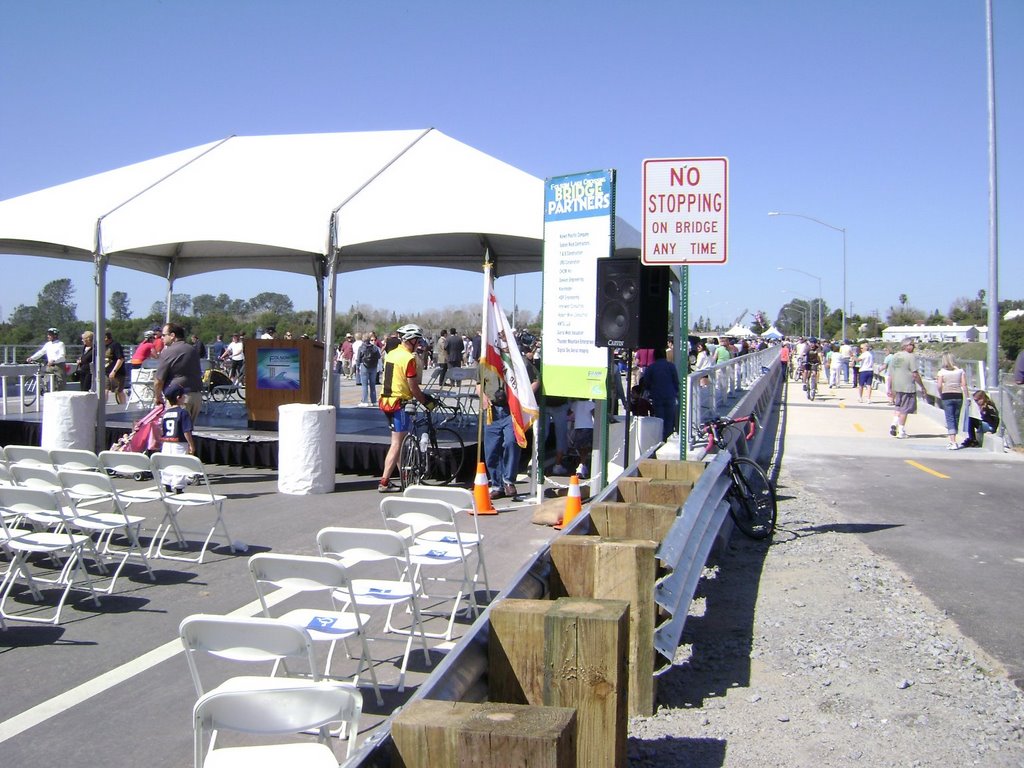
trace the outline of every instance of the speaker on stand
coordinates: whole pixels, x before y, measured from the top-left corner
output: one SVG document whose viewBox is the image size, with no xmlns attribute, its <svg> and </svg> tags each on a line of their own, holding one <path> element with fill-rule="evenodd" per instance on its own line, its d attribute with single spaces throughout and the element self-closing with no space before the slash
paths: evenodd
<svg viewBox="0 0 1024 768">
<path fill-rule="evenodd" d="M 609 373 L 619 377 L 612 363 L 612 350 L 619 349 L 625 351 L 627 366 L 626 388 L 624 392 L 625 416 L 623 467 L 628 465 L 630 429 L 629 389 L 632 373 L 632 351 L 639 348 L 666 348 L 668 336 L 668 301 L 670 286 L 670 269 L 666 266 L 644 266 L 636 257 L 610 257 L 597 260 L 597 284 L 595 328 L 595 346 L 609 348 Z M 614 387 L 610 387 L 609 398 L 614 397 Z"/>
</svg>

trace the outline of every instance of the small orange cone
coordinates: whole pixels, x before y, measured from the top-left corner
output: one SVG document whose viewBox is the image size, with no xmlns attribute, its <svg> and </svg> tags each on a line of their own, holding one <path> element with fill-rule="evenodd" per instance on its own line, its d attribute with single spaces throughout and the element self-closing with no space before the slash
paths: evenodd
<svg viewBox="0 0 1024 768">
<path fill-rule="evenodd" d="M 470 511 L 471 514 L 482 515 L 494 515 L 499 514 L 494 507 L 490 497 L 490 491 L 484 462 L 479 462 L 477 468 L 474 484 L 474 488 L 473 492 L 475 509 Z"/>
<path fill-rule="evenodd" d="M 581 512 L 582 506 L 578 474 L 571 475 L 565 509 L 562 519 L 554 528 L 560 530 L 571 523 L 574 518 Z"/>
</svg>

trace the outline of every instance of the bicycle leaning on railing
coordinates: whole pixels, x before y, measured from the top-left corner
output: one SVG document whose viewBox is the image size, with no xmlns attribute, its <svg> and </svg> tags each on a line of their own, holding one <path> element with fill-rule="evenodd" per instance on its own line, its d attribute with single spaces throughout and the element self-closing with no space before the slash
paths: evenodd
<svg viewBox="0 0 1024 768">
<path fill-rule="evenodd" d="M 746 535 L 754 539 L 767 539 L 773 535 L 777 517 L 777 501 L 774 487 L 764 470 L 750 458 L 733 456 L 730 460 L 727 471 L 730 479 L 730 486 L 725 496 L 729 504 L 729 511 L 737 527 Z M 700 426 L 699 433 L 700 439 L 707 439 L 707 451 L 716 446 L 719 451 L 726 451 L 728 447 L 727 432 L 744 424 L 748 425 L 743 435 L 744 441 L 750 441 L 758 426 L 756 417 L 752 414 L 744 417 L 715 419 Z"/>
<path fill-rule="evenodd" d="M 439 404 L 433 411 L 426 411 L 414 401 L 405 406 L 412 416 L 412 425 L 401 445 L 399 457 L 399 480 L 403 489 L 416 484 L 447 485 L 455 481 L 462 470 L 466 454 L 464 441 L 455 430 L 444 426 L 458 415 L 453 409 Z"/>
</svg>

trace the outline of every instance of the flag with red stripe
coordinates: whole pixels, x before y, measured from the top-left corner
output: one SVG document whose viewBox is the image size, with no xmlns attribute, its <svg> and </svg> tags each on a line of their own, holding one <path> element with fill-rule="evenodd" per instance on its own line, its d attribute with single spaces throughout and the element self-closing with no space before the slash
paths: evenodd
<svg viewBox="0 0 1024 768">
<path fill-rule="evenodd" d="M 520 447 L 526 447 L 526 432 L 537 418 L 539 411 L 525 362 L 515 341 L 514 332 L 494 293 L 493 280 L 489 287 L 488 314 L 486 321 L 486 353 L 481 361 L 482 377 L 492 376 L 504 382 L 516 440 Z"/>
</svg>

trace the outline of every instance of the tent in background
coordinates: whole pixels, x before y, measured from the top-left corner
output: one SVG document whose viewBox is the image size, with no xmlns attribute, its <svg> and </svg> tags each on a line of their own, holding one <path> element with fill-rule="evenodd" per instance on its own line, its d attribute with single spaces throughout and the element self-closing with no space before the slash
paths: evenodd
<svg viewBox="0 0 1024 768">
<path fill-rule="evenodd" d="M 738 324 L 721 334 L 725 336 L 737 338 L 749 338 L 756 335 L 749 329 Z"/>
<path fill-rule="evenodd" d="M 773 340 L 778 340 L 783 338 L 783 334 L 773 325 L 761 334 L 761 337 L 766 339 Z"/>
<path fill-rule="evenodd" d="M 233 268 L 259 268 L 308 274 L 316 280 L 323 340 L 332 345 L 336 273 L 390 265 L 436 266 L 480 271 L 486 251 L 497 276 L 540 270 L 543 245 L 543 181 L 433 129 L 246 137 L 234 136 L 0 202 L 0 253 L 94 261 L 96 274 L 96 332 L 101 338 L 105 328 L 105 277 L 107 263 L 167 278 L 169 307 L 175 278 Z M 616 224 L 617 252 L 638 253 L 640 233 L 621 220 Z M 333 371 L 327 356 L 323 402 L 328 402 Z M 104 426 L 104 398 L 98 398 L 98 435 Z"/>
</svg>

